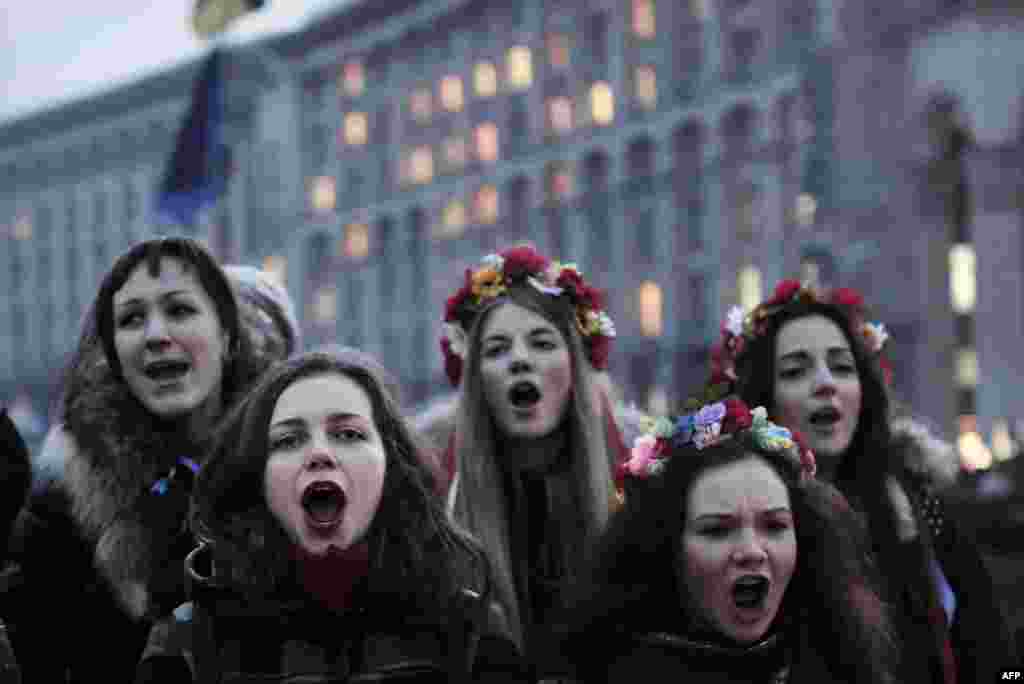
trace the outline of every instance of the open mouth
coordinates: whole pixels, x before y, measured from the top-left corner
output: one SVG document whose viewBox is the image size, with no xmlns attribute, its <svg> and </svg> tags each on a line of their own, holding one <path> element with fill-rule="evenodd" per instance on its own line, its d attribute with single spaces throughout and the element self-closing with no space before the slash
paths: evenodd
<svg viewBox="0 0 1024 684">
<path fill-rule="evenodd" d="M 770 582 L 766 577 L 750 575 L 739 578 L 733 586 L 733 599 L 736 606 L 745 609 L 755 609 L 761 607 L 768 593 Z"/>
<path fill-rule="evenodd" d="M 839 411 L 833 407 L 824 407 L 811 413 L 809 417 L 809 421 L 812 426 L 819 427 L 830 427 L 840 420 L 841 416 Z"/>
<path fill-rule="evenodd" d="M 149 363 L 144 368 L 144 374 L 150 379 L 157 382 L 165 382 L 177 380 L 184 376 L 190 369 L 190 365 L 187 361 L 179 360 L 166 360 Z"/>
<path fill-rule="evenodd" d="M 541 393 L 538 387 L 531 382 L 526 381 L 522 381 L 514 384 L 510 389 L 508 395 L 510 403 L 517 408 L 530 408 L 540 401 L 541 397 Z"/>
<path fill-rule="evenodd" d="M 318 481 L 309 485 L 304 489 L 301 500 L 301 504 L 309 519 L 315 526 L 325 528 L 332 528 L 340 522 L 347 500 L 344 492 L 337 483 L 325 481 Z"/>
</svg>

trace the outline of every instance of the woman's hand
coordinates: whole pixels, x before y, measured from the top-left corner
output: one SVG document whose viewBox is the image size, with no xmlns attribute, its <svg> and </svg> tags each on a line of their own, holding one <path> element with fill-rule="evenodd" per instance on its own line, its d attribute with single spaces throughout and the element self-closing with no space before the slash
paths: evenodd
<svg viewBox="0 0 1024 684">
<path fill-rule="evenodd" d="M 900 541 L 910 541 L 918 537 L 918 529 L 912 506 L 904 488 L 893 476 L 886 478 L 886 486 L 887 494 L 895 512 L 897 524 L 897 535 Z"/>
</svg>

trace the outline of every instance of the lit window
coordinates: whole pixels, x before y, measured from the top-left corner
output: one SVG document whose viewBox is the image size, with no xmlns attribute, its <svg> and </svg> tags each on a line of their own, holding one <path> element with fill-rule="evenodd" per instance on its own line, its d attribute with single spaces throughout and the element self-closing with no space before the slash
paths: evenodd
<svg viewBox="0 0 1024 684">
<path fill-rule="evenodd" d="M 443 224 L 447 230 L 461 232 L 466 223 L 466 212 L 464 203 L 460 200 L 453 200 L 445 207 L 443 218 Z"/>
<path fill-rule="evenodd" d="M 655 11 L 654 0 L 633 0 L 632 7 L 632 25 L 633 33 L 639 38 L 649 39 L 655 37 Z"/>
<path fill-rule="evenodd" d="M 802 193 L 797 196 L 795 215 L 798 224 L 803 227 L 808 227 L 814 225 L 817 208 L 817 201 L 813 195 L 806 193 Z"/>
<path fill-rule="evenodd" d="M 495 124 L 491 123 L 484 123 L 477 126 L 474 133 L 475 143 L 477 158 L 483 162 L 493 162 L 497 160 L 499 155 L 498 130 Z"/>
<path fill-rule="evenodd" d="M 429 182 L 432 180 L 434 172 L 433 167 L 433 157 L 431 148 L 428 146 L 420 146 L 413 150 L 410 157 L 410 165 L 409 172 L 410 180 L 414 183 L 421 184 Z"/>
<path fill-rule="evenodd" d="M 998 418 L 993 422 L 992 437 L 992 451 L 996 461 L 1001 462 L 1013 459 L 1016 455 L 1017 447 L 1010 432 L 1008 421 L 1004 418 Z"/>
<path fill-rule="evenodd" d="M 367 257 L 369 253 L 370 242 L 368 225 L 364 223 L 355 223 L 346 225 L 344 235 L 344 239 L 342 243 L 344 256 L 353 259 L 362 259 Z"/>
<path fill-rule="evenodd" d="M 33 233 L 33 223 L 30 215 L 26 213 L 19 216 L 16 220 L 13 226 L 12 235 L 15 239 L 20 241 L 31 240 Z"/>
<path fill-rule="evenodd" d="M 420 88 L 412 93 L 410 97 L 410 108 L 412 115 L 417 122 L 422 123 L 428 123 L 432 114 L 432 99 L 430 89 Z"/>
<path fill-rule="evenodd" d="M 444 156 L 447 165 L 452 168 L 459 168 L 465 165 L 467 157 L 466 143 L 464 138 L 460 137 L 447 138 L 443 143 Z"/>
<path fill-rule="evenodd" d="M 704 21 L 708 19 L 709 15 L 709 4 L 708 0 L 690 0 L 690 6 L 692 15 L 699 21 Z"/>
<path fill-rule="evenodd" d="M 972 389 L 978 386 L 978 362 L 976 350 L 972 348 L 961 348 L 956 351 L 955 379 L 957 386 L 964 389 Z"/>
<path fill-rule="evenodd" d="M 356 97 L 363 94 L 365 87 L 365 73 L 362 63 L 357 61 L 346 62 L 343 68 L 342 75 L 342 89 L 345 94 L 352 97 Z"/>
<path fill-rule="evenodd" d="M 547 190 L 549 201 L 559 201 L 567 197 L 572 194 L 574 187 L 574 179 L 571 167 L 566 163 L 562 162 L 552 164 L 548 170 Z"/>
<path fill-rule="evenodd" d="M 329 324 L 336 321 L 337 309 L 337 292 L 335 287 L 326 286 L 318 289 L 315 294 L 314 303 L 314 317 L 316 322 L 320 324 Z"/>
<path fill-rule="evenodd" d="M 498 204 L 498 193 L 495 187 L 491 185 L 484 185 L 477 191 L 475 199 L 475 207 L 476 223 L 487 225 L 493 224 L 497 221 L 499 209 Z"/>
<path fill-rule="evenodd" d="M 960 428 L 957 444 L 961 462 L 964 469 L 970 472 L 978 470 L 985 470 L 991 467 L 993 459 L 992 454 L 977 431 L 977 424 L 976 417 L 972 415 L 959 416 Z"/>
<path fill-rule="evenodd" d="M 547 38 L 548 61 L 554 69 L 564 69 L 569 66 L 570 58 L 570 46 L 568 37 L 563 34 L 550 34 Z"/>
<path fill-rule="evenodd" d="M 810 258 L 801 260 L 800 271 L 800 278 L 801 282 L 807 284 L 812 287 L 816 287 L 820 286 L 820 265 L 817 260 Z"/>
<path fill-rule="evenodd" d="M 966 243 L 961 243 L 953 246 L 950 250 L 949 257 L 950 279 L 950 290 L 953 310 L 959 314 L 969 314 L 974 311 L 976 304 L 977 285 L 976 268 L 976 258 L 973 246 Z"/>
<path fill-rule="evenodd" d="M 605 82 L 597 82 L 591 88 L 590 93 L 591 115 L 594 122 L 600 125 L 608 125 L 614 120 L 614 98 L 611 87 Z"/>
<path fill-rule="evenodd" d="M 310 189 L 312 206 L 315 210 L 324 212 L 333 210 L 335 207 L 336 199 L 335 182 L 333 178 L 329 176 L 318 176 L 312 180 Z"/>
<path fill-rule="evenodd" d="M 368 137 L 368 122 L 367 115 L 362 112 L 351 112 L 345 115 L 343 124 L 344 138 L 345 143 L 352 146 L 360 146 L 366 144 Z"/>
<path fill-rule="evenodd" d="M 574 123 L 573 118 L 573 104 L 571 98 L 564 96 L 559 96 L 548 99 L 548 109 L 549 125 L 551 129 L 559 133 L 565 133 L 571 131 Z"/>
<path fill-rule="evenodd" d="M 479 62 L 474 69 L 474 88 L 477 95 L 481 97 L 491 97 L 495 95 L 497 91 L 497 71 L 494 65 L 489 62 Z"/>
<path fill-rule="evenodd" d="M 448 111 L 457 112 L 462 110 L 463 106 L 463 86 L 461 77 L 450 75 L 445 77 L 441 80 L 440 91 L 441 102 L 443 107 Z"/>
<path fill-rule="evenodd" d="M 641 333 L 647 337 L 661 337 L 663 327 L 662 318 L 662 292 L 660 287 L 652 281 L 646 281 L 641 284 L 639 291 Z"/>
<path fill-rule="evenodd" d="M 287 263 L 286 258 L 278 255 L 272 255 L 264 258 L 263 263 L 262 270 L 268 274 L 276 282 L 282 285 L 286 285 Z"/>
<path fill-rule="evenodd" d="M 738 271 L 737 278 L 737 302 L 743 309 L 748 311 L 752 310 L 761 302 L 762 296 L 762 280 L 760 270 L 754 266 L 745 266 Z"/>
<path fill-rule="evenodd" d="M 510 87 L 514 89 L 521 89 L 528 88 L 532 82 L 532 63 L 531 54 L 529 48 L 521 46 L 517 46 L 509 49 L 507 53 L 507 80 Z"/>
<path fill-rule="evenodd" d="M 637 67 L 635 74 L 634 84 L 635 88 L 635 95 L 639 103 L 645 108 L 652 109 L 657 106 L 657 90 L 656 73 L 653 66 L 646 65 Z"/>
</svg>

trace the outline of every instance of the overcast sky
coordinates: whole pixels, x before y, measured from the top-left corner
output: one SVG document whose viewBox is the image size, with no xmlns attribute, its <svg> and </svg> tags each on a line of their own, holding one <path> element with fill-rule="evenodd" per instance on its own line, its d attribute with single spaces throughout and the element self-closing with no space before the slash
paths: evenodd
<svg viewBox="0 0 1024 684">
<path fill-rule="evenodd" d="M 0 30 L 3 42 L 0 46 L 0 126 L 4 122 L 122 84 L 202 54 L 207 46 L 192 33 L 190 21 L 194 0 L 86 0 L 56 3 L 52 0 L 0 0 Z M 296 29 L 328 8 L 348 4 L 349 0 L 267 0 L 265 8 L 238 21 L 231 31 L 231 40 L 245 40 L 275 32 Z"/>
</svg>

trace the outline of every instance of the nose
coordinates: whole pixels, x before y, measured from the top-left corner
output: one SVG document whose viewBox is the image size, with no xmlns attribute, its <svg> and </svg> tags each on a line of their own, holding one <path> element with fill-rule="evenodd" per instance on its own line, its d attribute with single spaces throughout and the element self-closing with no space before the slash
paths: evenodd
<svg viewBox="0 0 1024 684">
<path fill-rule="evenodd" d="M 509 372 L 514 374 L 527 372 L 532 369 L 532 365 L 529 353 L 525 344 L 521 342 L 517 342 L 512 346 L 511 357 L 509 368 Z"/>
<path fill-rule="evenodd" d="M 324 435 L 314 435 L 311 441 L 305 464 L 306 469 L 312 471 L 329 470 L 335 468 L 337 464 L 328 446 Z"/>
<path fill-rule="evenodd" d="M 830 396 L 836 392 L 835 378 L 831 370 L 827 364 L 822 364 L 815 369 L 813 380 L 813 395 L 819 395 Z"/>
<path fill-rule="evenodd" d="M 164 317 L 157 313 L 147 317 L 144 329 L 145 343 L 148 347 L 159 347 L 169 342 L 169 332 Z"/>
<path fill-rule="evenodd" d="M 767 560 L 767 554 L 760 538 L 754 531 L 746 531 L 733 550 L 731 557 L 736 564 L 743 566 L 757 566 Z"/>
</svg>

